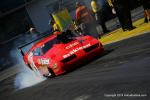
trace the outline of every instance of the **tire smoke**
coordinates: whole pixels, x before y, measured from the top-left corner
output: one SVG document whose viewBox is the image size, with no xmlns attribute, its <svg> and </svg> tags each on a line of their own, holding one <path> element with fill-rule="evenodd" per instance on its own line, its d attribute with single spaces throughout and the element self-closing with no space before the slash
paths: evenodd
<svg viewBox="0 0 150 100">
<path fill-rule="evenodd" d="M 33 86 L 44 81 L 45 80 L 47 79 L 37 74 L 34 74 L 36 73 L 32 71 L 28 68 L 24 68 L 26 69 L 22 72 L 18 74 L 17 75 L 14 81 L 15 88 L 20 89 L 22 89 Z"/>
</svg>

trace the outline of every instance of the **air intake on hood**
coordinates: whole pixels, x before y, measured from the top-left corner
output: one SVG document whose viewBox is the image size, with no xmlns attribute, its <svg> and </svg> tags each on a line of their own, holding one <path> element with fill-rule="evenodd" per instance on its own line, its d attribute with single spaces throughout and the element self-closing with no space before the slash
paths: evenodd
<svg viewBox="0 0 150 100">
<path fill-rule="evenodd" d="M 99 45 L 100 44 L 96 44 L 94 45 L 93 45 L 89 47 L 84 49 L 85 52 L 88 52 L 98 47 Z"/>
<path fill-rule="evenodd" d="M 76 55 L 74 54 L 62 60 L 61 62 L 65 63 L 70 61 L 74 59 L 75 57 L 76 59 Z"/>
</svg>

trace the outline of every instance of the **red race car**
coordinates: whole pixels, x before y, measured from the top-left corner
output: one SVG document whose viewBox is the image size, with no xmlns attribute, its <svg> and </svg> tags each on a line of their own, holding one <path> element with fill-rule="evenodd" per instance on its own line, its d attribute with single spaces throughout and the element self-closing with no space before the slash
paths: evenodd
<svg viewBox="0 0 150 100">
<path fill-rule="evenodd" d="M 66 72 L 67 71 L 80 65 L 84 62 L 91 59 L 96 56 L 100 54 L 104 51 L 102 44 L 96 39 L 90 36 L 77 36 L 69 31 L 64 33 L 57 32 L 54 34 L 45 38 L 34 44 L 30 50 L 23 56 L 24 62 L 28 65 L 30 69 L 41 74 L 42 75 L 46 77 L 52 77 L 57 76 Z"/>
</svg>

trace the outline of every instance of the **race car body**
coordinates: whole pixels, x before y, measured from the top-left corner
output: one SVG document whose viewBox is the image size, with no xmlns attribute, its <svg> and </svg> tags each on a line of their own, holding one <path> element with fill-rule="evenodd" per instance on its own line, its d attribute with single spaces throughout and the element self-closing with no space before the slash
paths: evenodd
<svg viewBox="0 0 150 100">
<path fill-rule="evenodd" d="M 31 69 L 35 71 L 37 71 L 41 74 L 45 76 L 57 76 L 66 72 L 78 66 L 86 61 L 91 59 L 97 55 L 101 54 L 103 51 L 103 47 L 101 43 L 96 39 L 90 36 L 82 36 L 68 35 L 64 33 L 59 33 L 58 31 L 57 35 L 52 35 L 47 37 L 35 44 L 33 46 L 23 57 L 25 62 L 29 67 Z"/>
</svg>

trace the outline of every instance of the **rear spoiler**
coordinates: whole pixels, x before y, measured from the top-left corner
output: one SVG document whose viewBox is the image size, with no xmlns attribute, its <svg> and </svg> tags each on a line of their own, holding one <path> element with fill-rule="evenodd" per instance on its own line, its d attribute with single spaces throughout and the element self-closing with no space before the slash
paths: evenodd
<svg viewBox="0 0 150 100">
<path fill-rule="evenodd" d="M 25 54 L 22 49 L 23 48 L 31 44 L 32 43 L 33 43 L 42 39 L 51 35 L 48 33 L 44 33 L 46 34 L 42 33 L 45 35 L 40 35 L 40 37 L 30 42 L 24 44 L 18 47 L 18 49 L 22 56 L 26 55 Z"/>
</svg>

